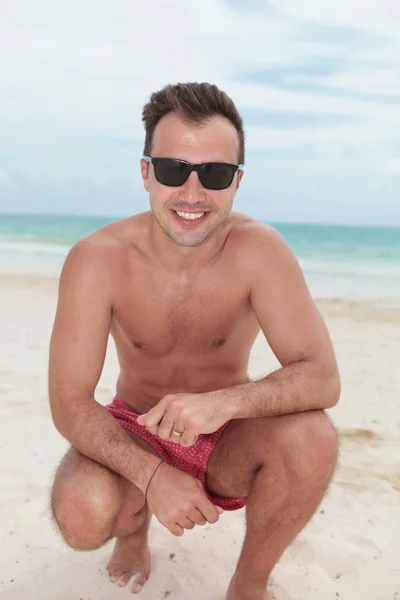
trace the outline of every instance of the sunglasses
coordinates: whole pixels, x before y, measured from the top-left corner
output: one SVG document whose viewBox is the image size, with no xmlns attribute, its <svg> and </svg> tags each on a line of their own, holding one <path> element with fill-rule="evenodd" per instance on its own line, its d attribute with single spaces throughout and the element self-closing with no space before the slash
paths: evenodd
<svg viewBox="0 0 400 600">
<path fill-rule="evenodd" d="M 218 162 L 211 162 L 196 164 L 192 164 L 183 160 L 168 158 L 153 158 L 148 156 L 144 156 L 146 162 L 153 164 L 155 177 L 158 182 L 163 185 L 173 187 L 178 187 L 183 185 L 188 179 L 192 171 L 196 171 L 200 182 L 204 188 L 212 190 L 223 190 L 228 188 L 232 183 L 235 173 L 244 167 L 240 165 Z"/>
</svg>

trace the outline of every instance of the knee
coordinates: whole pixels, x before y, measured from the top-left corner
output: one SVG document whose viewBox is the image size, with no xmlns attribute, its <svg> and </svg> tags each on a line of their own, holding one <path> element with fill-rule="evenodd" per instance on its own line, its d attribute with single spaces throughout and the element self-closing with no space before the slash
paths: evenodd
<svg viewBox="0 0 400 600">
<path fill-rule="evenodd" d="M 321 409 L 309 412 L 293 415 L 289 424 L 283 436 L 283 440 L 286 451 L 290 456 L 291 465 L 298 468 L 304 480 L 304 475 L 308 482 L 314 480 L 324 485 L 330 481 L 336 467 L 338 455 L 338 436 L 328 416 Z"/>
<path fill-rule="evenodd" d="M 118 513 L 118 497 L 115 492 L 108 487 L 92 483 L 89 490 L 87 483 L 76 481 L 62 481 L 55 484 L 52 495 L 51 504 L 53 518 L 58 526 L 64 539 L 68 545 L 77 550 L 93 550 L 100 547 L 111 538 Z"/>
<path fill-rule="evenodd" d="M 312 417 L 314 421 L 312 428 L 314 439 L 312 442 L 313 446 L 317 453 L 322 464 L 330 474 L 330 477 L 337 466 L 339 448 L 338 435 L 330 419 L 322 409 L 318 411 L 314 411 L 315 413 Z"/>
</svg>

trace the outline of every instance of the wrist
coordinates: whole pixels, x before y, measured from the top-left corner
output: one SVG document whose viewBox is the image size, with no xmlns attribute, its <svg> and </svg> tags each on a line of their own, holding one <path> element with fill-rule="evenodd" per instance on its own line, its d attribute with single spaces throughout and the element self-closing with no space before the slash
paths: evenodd
<svg viewBox="0 0 400 600">
<path fill-rule="evenodd" d="M 233 387 L 216 391 L 210 393 L 214 395 L 213 401 L 218 403 L 220 407 L 221 414 L 223 414 L 226 422 L 234 419 L 241 418 L 240 409 L 241 404 L 240 399 L 240 395 L 236 389 Z"/>
<path fill-rule="evenodd" d="M 148 485 L 151 479 L 157 468 L 162 460 L 157 456 L 146 452 L 147 456 L 139 462 L 139 469 L 137 469 L 134 475 L 130 479 L 131 483 L 134 484 L 145 496 Z"/>
<path fill-rule="evenodd" d="M 148 498 L 148 494 L 150 486 L 156 474 L 164 462 L 163 458 L 162 460 L 161 458 L 157 466 L 153 472 L 148 482 L 144 496 L 145 496 L 145 503 L 147 503 Z"/>
<path fill-rule="evenodd" d="M 232 420 L 236 419 L 243 418 L 242 411 L 241 412 L 242 407 L 239 398 L 235 395 L 234 397 L 230 399 L 227 403 L 228 416 L 228 420 Z"/>
</svg>

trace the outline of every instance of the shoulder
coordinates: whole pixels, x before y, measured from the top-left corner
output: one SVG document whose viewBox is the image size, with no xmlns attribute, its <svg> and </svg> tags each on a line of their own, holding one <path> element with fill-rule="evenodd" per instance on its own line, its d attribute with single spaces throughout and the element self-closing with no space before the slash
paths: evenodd
<svg viewBox="0 0 400 600">
<path fill-rule="evenodd" d="M 68 254 L 63 270 L 93 271 L 103 275 L 110 273 L 116 273 L 123 265 L 129 255 L 130 251 L 134 248 L 141 232 L 143 219 L 147 217 L 144 213 L 136 216 L 113 222 L 99 229 L 79 240 L 71 249 Z"/>
<path fill-rule="evenodd" d="M 236 213 L 233 218 L 234 218 L 231 234 L 231 239 L 232 243 L 240 252 L 242 256 L 252 268 L 259 266 L 265 268 L 269 265 L 272 269 L 283 262 L 291 262 L 295 260 L 294 255 L 289 246 L 281 234 L 273 227 L 255 219 L 242 214 Z"/>
<path fill-rule="evenodd" d="M 116 239 L 108 235 L 98 231 L 83 238 L 73 245 L 68 254 L 63 269 L 62 274 L 76 272 L 84 272 L 87 274 L 92 271 L 101 272 L 105 272 L 112 269 L 121 252 L 120 245 Z"/>
<path fill-rule="evenodd" d="M 89 287 L 104 290 L 115 285 L 118 273 L 122 269 L 127 252 L 126 247 L 127 245 L 122 233 L 126 226 L 119 221 L 106 226 L 90 234 L 76 242 L 69 251 L 62 270 L 60 280 L 60 285 L 74 285 L 86 292 Z"/>
</svg>

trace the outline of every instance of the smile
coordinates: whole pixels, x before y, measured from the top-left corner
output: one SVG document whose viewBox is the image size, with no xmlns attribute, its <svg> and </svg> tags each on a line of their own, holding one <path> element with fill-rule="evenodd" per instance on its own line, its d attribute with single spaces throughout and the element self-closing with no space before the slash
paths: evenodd
<svg viewBox="0 0 400 600">
<path fill-rule="evenodd" d="M 183 225 L 185 227 L 194 227 L 198 225 L 204 221 L 209 213 L 209 211 L 201 212 L 189 212 L 177 210 L 172 210 L 172 213 L 179 224 Z"/>
<path fill-rule="evenodd" d="M 193 220 L 198 219 L 204 216 L 205 214 L 205 212 L 199 213 L 192 213 L 177 211 L 175 211 L 178 215 L 181 218 L 187 220 Z"/>
</svg>

